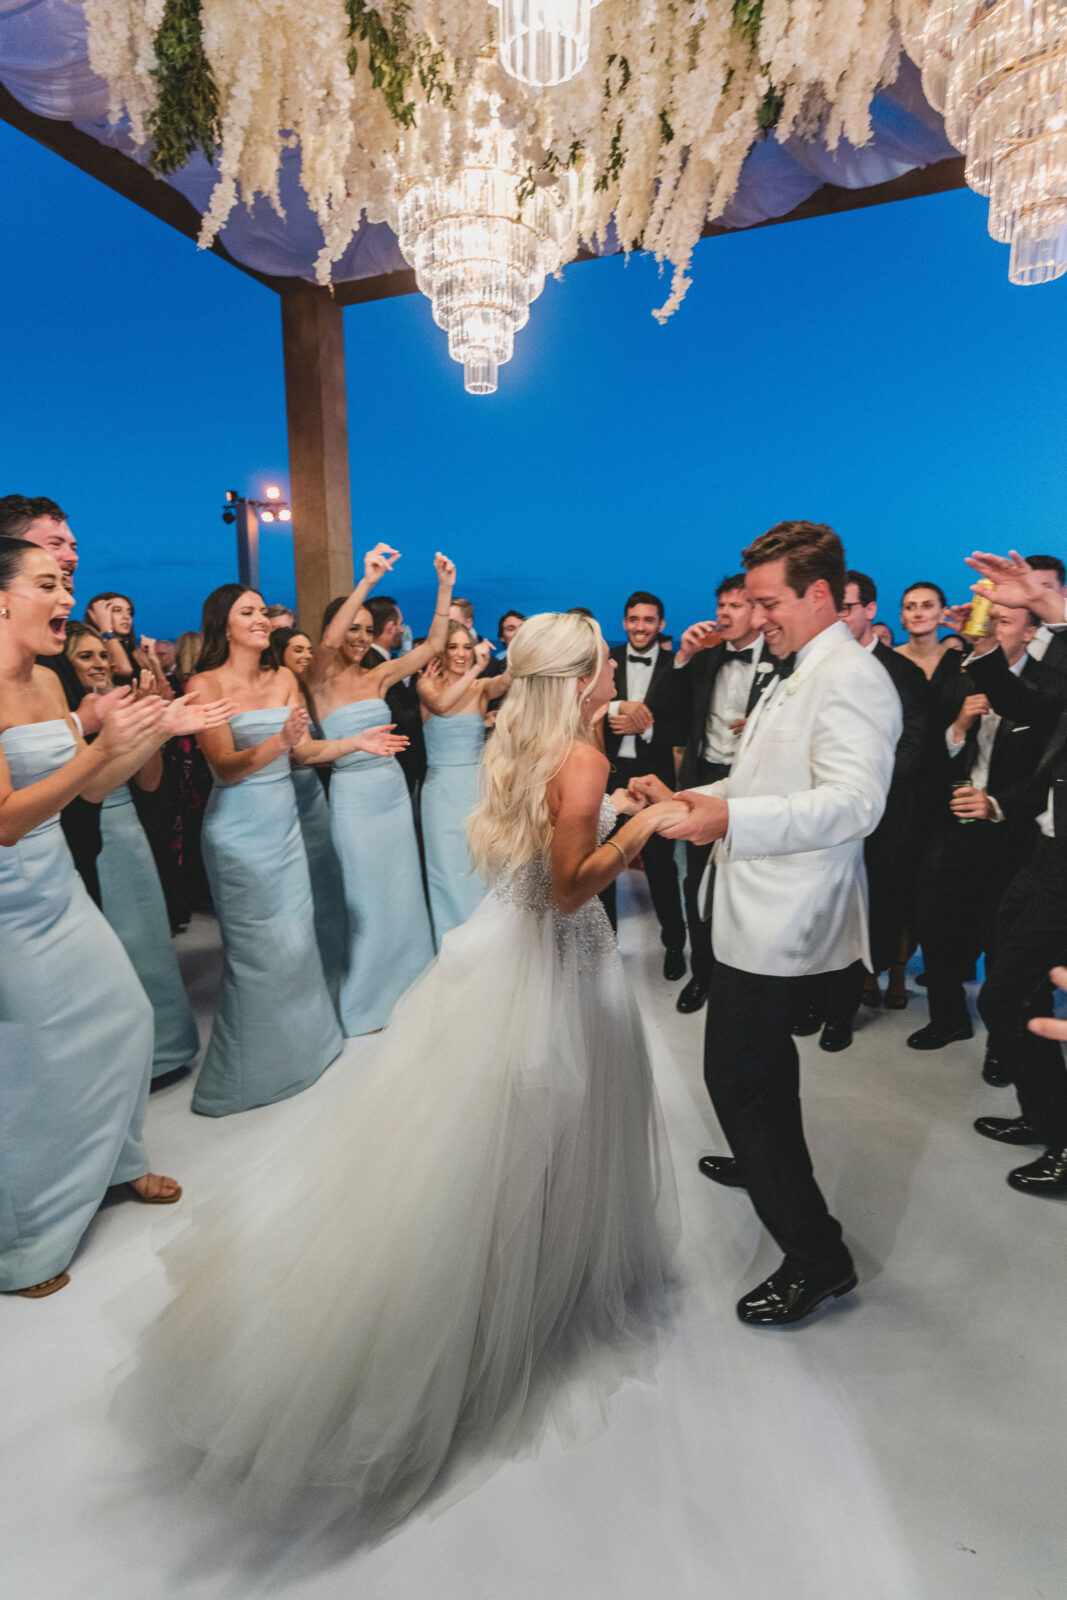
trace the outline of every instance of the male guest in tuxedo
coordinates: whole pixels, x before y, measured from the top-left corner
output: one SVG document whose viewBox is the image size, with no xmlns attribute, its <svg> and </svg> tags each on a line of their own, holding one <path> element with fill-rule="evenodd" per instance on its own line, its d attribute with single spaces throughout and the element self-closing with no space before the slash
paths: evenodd
<svg viewBox="0 0 1067 1600">
<path fill-rule="evenodd" d="M 55 557 L 62 571 L 65 586 L 73 591 L 79 551 L 63 510 L 50 498 L 9 495 L 0 498 L 0 535 L 21 539 L 39 546 Z M 94 901 L 100 905 L 97 859 L 101 849 L 100 806 L 78 796 L 60 811 L 61 825 L 77 869 Z M 57 674 L 70 710 L 77 715 L 86 737 L 101 731 L 100 698 L 85 691 L 69 658 L 63 654 L 38 657 L 38 663 Z"/>
<path fill-rule="evenodd" d="M 1041 682 L 1012 674 L 1004 651 L 992 637 L 979 642 L 966 668 L 978 691 L 986 695 L 994 711 L 1021 724 L 1057 719 L 1031 784 L 1025 789 L 1020 809 L 1036 817 L 1039 835 L 1033 852 L 1008 885 L 997 915 L 995 953 L 979 998 L 979 1009 L 989 1031 L 990 1045 L 1016 1086 L 1021 1114 L 1018 1118 L 984 1117 L 975 1121 L 976 1132 L 1008 1145 L 1044 1144 L 1044 1154 L 1007 1174 L 1008 1183 L 1024 1195 L 1067 1197 L 1067 1075 L 1060 1043 L 1031 1033 L 1026 1022 L 1051 1010 L 1049 969 L 1067 957 L 1067 686 L 1056 672 Z M 1028 608 L 1052 628 L 1066 620 L 1067 601 L 1013 552 L 1008 558 L 976 553 L 969 563 L 996 585 L 991 598 L 999 605 Z"/>
<path fill-rule="evenodd" d="M 868 884 L 871 958 L 873 978 L 898 960 L 911 903 L 919 849 L 918 784 L 928 753 L 928 688 L 922 670 L 878 639 L 873 626 L 877 610 L 877 587 L 868 575 L 852 570 L 847 572 L 841 616 L 856 642 L 887 671 L 900 700 L 903 728 L 896 749 L 892 781 L 881 821 L 863 845 Z M 866 970 L 859 959 L 851 967 L 824 980 L 815 1008 L 824 1020 L 820 1041 L 821 1048 L 834 1053 L 852 1044 L 854 1019 L 862 999 Z"/>
<path fill-rule="evenodd" d="M 614 648 L 617 699 L 610 703 L 605 731 L 605 751 L 615 771 L 615 784 L 625 786 L 638 776 L 653 774 L 669 789 L 674 790 L 674 746 L 680 742 L 676 726 L 676 699 L 672 684 L 672 657 L 657 644 L 665 616 L 660 598 L 646 591 L 635 591 L 625 603 L 623 623 L 628 645 Z M 685 927 L 674 844 L 654 835 L 641 852 L 665 951 L 662 975 L 671 982 L 685 976 Z"/>
<path fill-rule="evenodd" d="M 790 1026 L 807 979 L 869 959 L 863 844 L 882 816 L 902 724 L 900 699 L 885 669 L 857 644 L 838 615 L 844 599 L 845 563 L 841 542 L 827 526 L 800 521 L 777 524 L 744 552 L 747 591 L 753 602 L 753 619 L 777 660 L 796 656 L 788 675 L 778 676 L 749 717 L 731 773 L 713 785 L 682 792 L 690 814 L 664 833 L 701 845 L 715 842 L 712 934 L 714 954 L 705 1045 L 705 1080 L 733 1157 L 704 1157 L 700 1169 L 728 1186 L 745 1187 L 762 1222 L 785 1254 L 781 1267 L 738 1302 L 738 1316 L 747 1323 L 774 1326 L 797 1322 L 830 1296 L 841 1296 L 857 1285 L 852 1257 L 814 1177 L 802 1126 L 798 1057 Z M 651 780 L 637 780 L 636 793 L 659 795 Z"/>
<path fill-rule="evenodd" d="M 507 669 L 507 649 L 526 619 L 525 615 L 515 610 L 508 610 L 499 618 L 497 635 L 501 648 L 488 661 L 480 677 L 492 677 L 503 675 Z M 503 701 L 497 701 L 497 709 Z"/>
<path fill-rule="evenodd" d="M 412 795 L 426 773 L 426 757 L 421 708 L 415 684 L 409 680 L 400 680 L 386 692 L 386 702 L 397 733 L 408 736 L 409 744 L 397 757 Z M 371 596 L 366 605 L 373 619 L 373 644 L 364 657 L 364 665 L 370 668 L 390 658 L 403 640 L 403 620 L 401 610 L 392 596 Z"/>
<path fill-rule="evenodd" d="M 1006 884 L 1032 849 L 1036 839 L 1036 821 L 1020 802 L 1035 773 L 1048 739 L 1050 717 L 1019 723 L 994 711 L 986 694 L 976 691 L 975 679 L 967 669 L 947 684 L 939 713 L 942 735 L 942 807 L 923 861 L 917 931 L 923 948 L 930 1021 L 906 1040 L 911 1049 L 932 1050 L 973 1036 L 963 983 L 984 951 L 988 970 L 993 965 L 995 918 Z M 1037 619 L 1030 611 L 997 606 L 992 613 L 992 633 L 1003 652 L 1009 671 L 1033 684 L 1057 687 L 1057 674 L 1030 659 L 1026 650 L 1036 631 Z"/>
<path fill-rule="evenodd" d="M 1067 624 L 1050 624 L 1041 622 L 1027 650 L 1031 659 L 1067 678 Z M 1055 596 L 1067 597 L 1067 569 L 1060 559 L 1053 556 L 1037 554 L 1025 559 L 1037 583 Z"/>
<path fill-rule="evenodd" d="M 674 659 L 673 687 L 678 697 L 675 721 L 688 732 L 679 778 L 681 787 L 688 788 L 715 783 L 729 774 L 746 719 L 777 672 L 775 663 L 758 628 L 752 622 L 753 605 L 745 589 L 744 573 L 724 579 L 716 590 L 718 606 L 716 622 L 697 622 L 686 629 Z M 697 1011 L 706 1003 L 712 963 L 711 924 L 699 914 L 699 891 L 712 846 L 686 844 L 685 908 L 691 955 L 691 977 L 678 997 L 676 1008 L 685 1014 Z"/>
</svg>

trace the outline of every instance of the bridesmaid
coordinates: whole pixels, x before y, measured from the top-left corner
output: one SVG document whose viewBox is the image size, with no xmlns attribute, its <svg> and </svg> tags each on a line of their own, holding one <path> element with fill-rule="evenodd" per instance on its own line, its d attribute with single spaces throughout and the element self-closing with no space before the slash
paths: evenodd
<svg viewBox="0 0 1067 1600">
<path fill-rule="evenodd" d="M 0 1290 L 40 1299 L 70 1282 L 66 1269 L 109 1186 L 120 1185 L 144 1204 L 172 1204 L 182 1192 L 174 1179 L 151 1172 L 141 1138 L 152 1063 L 152 1009 L 124 951 L 77 875 L 58 820 L 60 809 L 78 794 L 97 802 L 140 767 L 168 736 L 225 716 L 229 708 L 128 697 L 110 706 L 95 744 L 86 746 L 53 672 L 35 665 L 35 657 L 59 655 L 73 601 L 54 557 L 30 543 L 0 537 L 0 949 L 0 1271 Z"/>
<path fill-rule="evenodd" d="M 330 807 L 334 840 L 341 863 L 348 914 L 348 962 L 341 993 L 341 1021 L 347 1037 L 383 1028 L 397 1000 L 433 959 L 433 942 L 409 792 L 397 761 L 357 757 L 336 763 L 330 787 Z M 363 602 L 373 586 L 398 558 L 399 553 L 382 543 L 365 556 L 364 576 L 351 595 L 327 608 L 322 638 L 306 674 L 328 739 L 351 733 L 388 717 L 384 697 L 391 686 L 419 670 L 444 648 L 455 568 L 441 553 L 435 557 L 438 586 L 434 620 L 424 644 L 366 670 L 361 663 L 372 642 L 372 617 Z"/>
<path fill-rule="evenodd" d="M 479 798 L 480 767 L 486 735 L 485 720 L 490 704 L 506 693 L 512 683 L 509 675 L 479 678 L 488 661 L 491 648 L 487 640 L 477 645 L 465 624 L 452 619 L 437 671 L 428 670 L 418 681 L 427 753 L 427 772 L 421 794 L 421 816 L 430 908 L 437 949 L 447 933 L 467 920 L 484 897 L 486 886 L 474 870 L 467 851 L 466 823 Z"/>
<path fill-rule="evenodd" d="M 332 839 L 329 807 L 321 774 L 326 768 L 292 763 L 291 771 L 312 888 L 316 937 L 327 985 L 336 1008 L 338 1004 L 347 955 L 346 912 L 340 864 Z M 277 628 L 270 634 L 270 660 L 275 667 L 286 666 L 298 681 L 309 717 L 309 730 L 315 740 L 321 739 L 316 710 L 304 678 L 313 650 L 306 634 L 292 628 Z"/>
<path fill-rule="evenodd" d="M 203 823 L 202 849 L 224 944 L 223 984 L 208 1049 L 192 1101 L 194 1111 L 216 1117 L 284 1099 L 312 1085 L 341 1051 L 342 1041 L 315 940 L 312 891 L 289 762 L 326 762 L 362 751 L 384 758 L 403 745 L 384 728 L 368 726 L 346 738 L 317 743 L 308 736 L 308 715 L 297 679 L 288 668 L 268 665 L 269 622 L 261 595 L 232 582 L 217 589 L 204 601 L 201 656 L 190 686 L 208 698 L 226 697 L 238 708 L 226 726 L 206 730 L 199 742 L 216 780 Z"/>
<path fill-rule="evenodd" d="M 174 952 L 165 900 L 151 847 L 133 803 L 129 784 L 121 783 L 104 799 L 101 814 L 102 848 L 97 863 L 103 913 L 118 936 L 153 1007 L 155 1023 L 152 1080 L 191 1065 L 199 1050 L 199 1035 Z M 104 643 L 89 624 L 69 624 L 65 648 L 84 689 L 104 693 L 112 687 L 112 675 Z M 133 778 L 139 789 L 156 791 L 163 777 L 163 757 L 157 750 Z"/>
</svg>

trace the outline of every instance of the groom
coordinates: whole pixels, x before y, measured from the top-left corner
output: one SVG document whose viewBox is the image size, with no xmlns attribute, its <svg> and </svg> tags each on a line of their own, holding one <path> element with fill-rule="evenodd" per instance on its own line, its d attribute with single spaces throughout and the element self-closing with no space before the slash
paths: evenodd
<svg viewBox="0 0 1067 1600">
<path fill-rule="evenodd" d="M 742 555 L 754 621 L 776 659 L 796 655 L 791 673 L 774 679 L 748 720 L 731 773 L 717 784 L 682 792 L 690 816 L 665 832 L 695 845 L 716 844 L 701 892 L 705 914 L 713 878 L 713 952 L 705 1047 L 705 1081 L 733 1157 L 703 1159 L 702 1172 L 729 1186 L 747 1188 L 757 1213 L 785 1255 L 781 1267 L 738 1302 L 740 1320 L 769 1327 L 797 1322 L 829 1297 L 847 1293 L 857 1282 L 851 1254 L 816 1182 L 802 1127 L 798 1058 L 790 1027 L 807 978 L 869 960 L 863 842 L 882 816 L 901 727 L 900 699 L 883 667 L 856 643 L 839 616 L 845 585 L 845 557 L 839 538 L 825 525 L 796 521 L 777 524 Z M 661 797 L 641 778 L 633 786 L 649 799 Z"/>
</svg>

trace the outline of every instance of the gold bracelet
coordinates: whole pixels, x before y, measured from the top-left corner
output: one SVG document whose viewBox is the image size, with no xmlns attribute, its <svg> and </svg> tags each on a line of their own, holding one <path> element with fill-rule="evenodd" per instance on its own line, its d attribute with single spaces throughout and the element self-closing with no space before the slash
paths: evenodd
<svg viewBox="0 0 1067 1600">
<path fill-rule="evenodd" d="M 616 850 L 619 855 L 623 869 L 628 868 L 629 863 L 624 851 L 617 843 L 614 839 L 608 839 L 604 843 Z"/>
</svg>

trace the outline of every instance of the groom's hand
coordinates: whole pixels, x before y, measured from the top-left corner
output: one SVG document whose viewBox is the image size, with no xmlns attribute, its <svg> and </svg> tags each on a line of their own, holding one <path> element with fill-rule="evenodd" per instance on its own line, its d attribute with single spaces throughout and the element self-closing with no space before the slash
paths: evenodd
<svg viewBox="0 0 1067 1600">
<path fill-rule="evenodd" d="M 674 793 L 664 782 L 653 774 L 635 776 L 630 782 L 627 790 L 633 799 L 642 805 L 675 799 Z"/>
<path fill-rule="evenodd" d="M 728 802 L 717 797 L 699 794 L 692 791 L 683 791 L 675 797 L 688 807 L 686 817 L 660 830 L 664 837 L 681 840 L 698 845 L 710 844 L 724 837 L 729 827 L 729 813 Z"/>
</svg>

